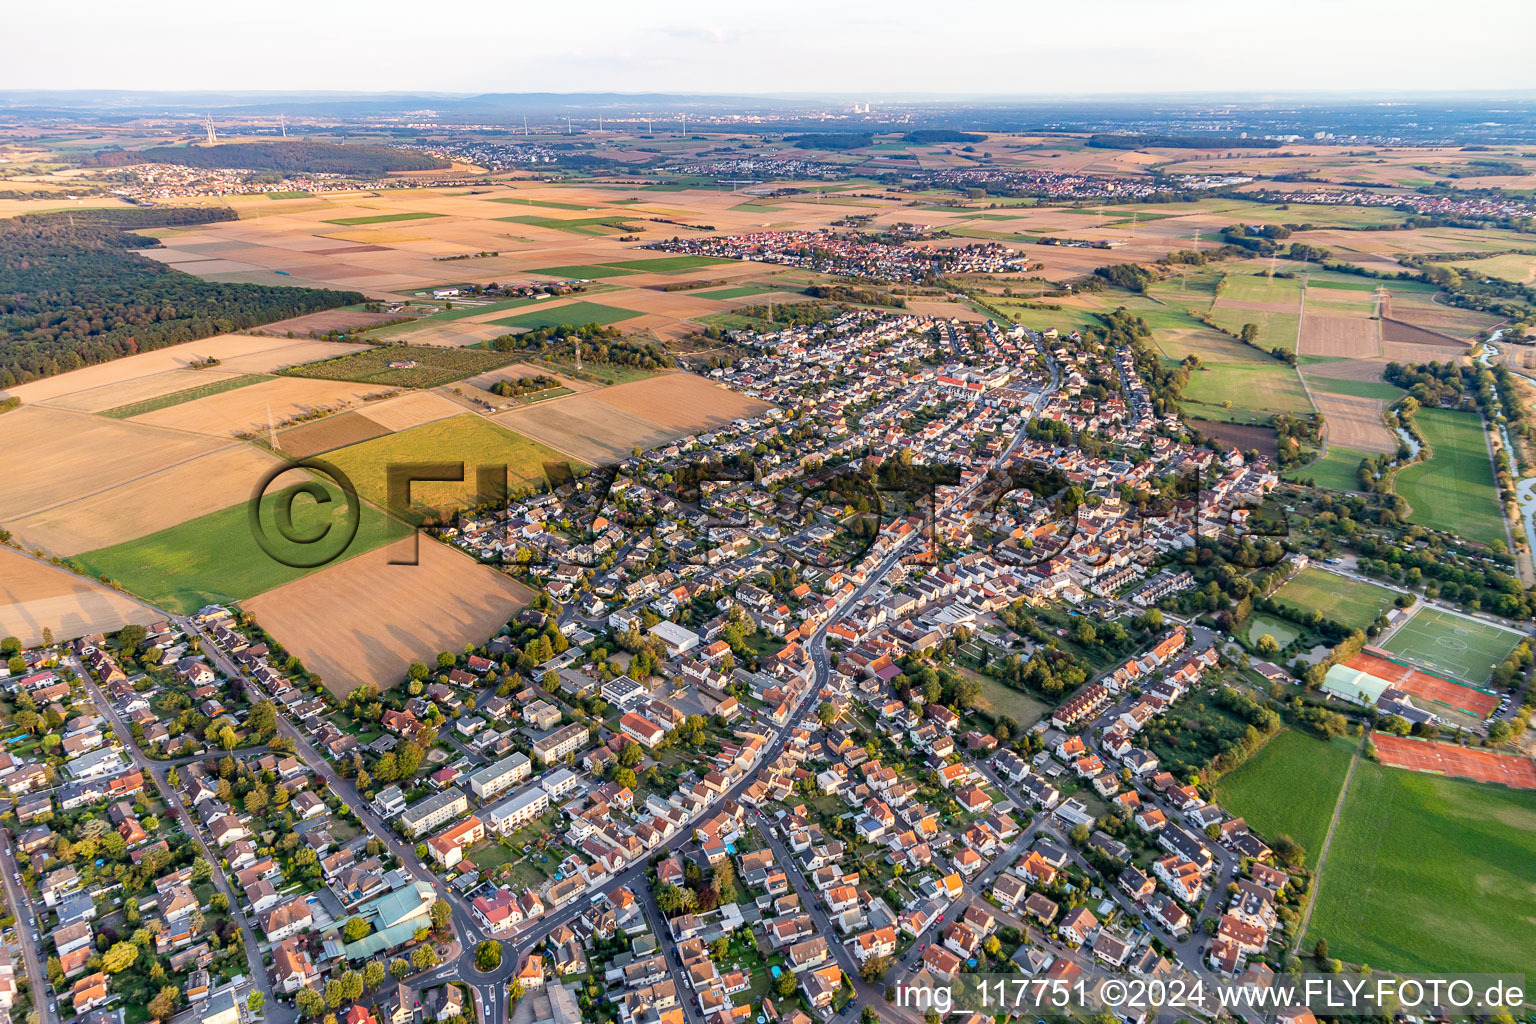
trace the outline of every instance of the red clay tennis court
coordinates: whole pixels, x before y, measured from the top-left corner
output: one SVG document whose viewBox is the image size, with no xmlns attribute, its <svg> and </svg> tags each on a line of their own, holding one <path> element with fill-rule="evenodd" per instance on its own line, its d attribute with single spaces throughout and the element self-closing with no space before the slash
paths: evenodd
<svg viewBox="0 0 1536 1024">
<path fill-rule="evenodd" d="M 1376 733 L 1372 737 L 1380 762 L 1385 765 L 1483 782 L 1498 783 L 1515 789 L 1536 789 L 1536 764 L 1530 758 L 1453 745 Z"/>
<path fill-rule="evenodd" d="M 1429 674 L 1409 666 L 1404 666 L 1363 651 L 1346 662 L 1347 667 L 1364 672 L 1408 693 L 1479 718 L 1487 718 L 1497 709 L 1498 696 Z"/>
</svg>

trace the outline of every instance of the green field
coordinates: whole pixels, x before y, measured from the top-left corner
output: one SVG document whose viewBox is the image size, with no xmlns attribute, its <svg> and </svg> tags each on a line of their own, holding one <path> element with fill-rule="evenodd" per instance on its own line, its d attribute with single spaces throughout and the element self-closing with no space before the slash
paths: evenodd
<svg viewBox="0 0 1536 1024">
<path fill-rule="evenodd" d="M 1228 300 L 1287 304 L 1299 311 L 1302 290 L 1300 280 L 1295 278 L 1281 278 L 1255 274 L 1231 273 L 1223 277 L 1217 291 L 1219 298 Z"/>
<path fill-rule="evenodd" d="M 1536 279 L 1536 254 L 1511 253 L 1477 260 L 1458 260 L 1447 263 L 1448 266 L 1475 270 L 1485 275 L 1517 283 L 1529 283 Z"/>
<path fill-rule="evenodd" d="M 284 190 L 265 193 L 267 198 L 273 200 L 280 200 L 304 198 L 313 198 L 313 193 L 301 190 Z"/>
<path fill-rule="evenodd" d="M 404 213 L 385 214 L 328 220 L 326 223 L 344 226 L 355 226 L 442 217 L 444 214 L 425 212 L 402 212 Z"/>
<path fill-rule="evenodd" d="M 116 419 L 125 419 L 255 384 L 272 378 L 259 374 L 245 374 L 237 376 L 212 380 L 196 387 L 131 403 L 102 411 L 101 415 Z"/>
<path fill-rule="evenodd" d="M 529 273 L 564 279 L 596 279 L 629 275 L 631 271 L 612 266 L 592 265 L 570 265 L 542 268 L 529 271 Z"/>
<path fill-rule="evenodd" d="M 1301 318 L 1299 313 L 1214 307 L 1208 314 L 1213 322 L 1234 334 L 1240 334 L 1244 324 L 1253 323 L 1258 328 L 1257 345 L 1267 351 L 1279 348 L 1288 351 L 1296 351 Z"/>
<path fill-rule="evenodd" d="M 684 255 L 678 256 L 630 260 L 604 264 L 608 267 L 638 272 L 669 273 L 726 263 L 734 263 L 739 261 L 713 257 Z"/>
<path fill-rule="evenodd" d="M 1368 381 L 1328 378 L 1312 374 L 1307 377 L 1308 384 L 1315 391 L 1320 391 L 1325 393 L 1367 398 L 1379 399 L 1390 404 L 1395 402 L 1407 393 L 1393 385 L 1379 381 Z"/>
<path fill-rule="evenodd" d="M 1389 652 L 1474 686 L 1486 686 L 1495 669 L 1524 638 L 1521 634 L 1492 624 L 1428 606 L 1422 606 L 1380 646 Z"/>
<path fill-rule="evenodd" d="M 642 315 L 634 311 L 585 301 L 579 301 L 562 306 L 539 310 L 493 321 L 495 325 L 513 328 L 522 328 L 531 330 L 548 327 L 557 327 L 566 324 L 580 326 L 592 323 L 607 325 L 630 319 Z"/>
<path fill-rule="evenodd" d="M 429 388 L 459 380 L 518 361 L 518 355 L 481 349 L 457 349 L 427 346 L 387 345 L 279 370 L 283 375 L 414 388 Z M 389 363 L 414 362 L 416 366 L 392 368 Z"/>
<path fill-rule="evenodd" d="M 1479 543 L 1507 542 L 1507 535 L 1481 419 L 1479 413 L 1426 407 L 1414 413 L 1414 421 L 1429 446 L 1430 457 L 1397 471 L 1393 488 L 1412 506 L 1408 521 L 1448 532 Z"/>
<path fill-rule="evenodd" d="M 1361 461 L 1372 456 L 1372 454 L 1335 445 L 1330 445 L 1326 457 L 1285 474 L 1287 480 L 1294 481 L 1311 479 L 1316 487 L 1347 491 L 1359 490 L 1357 471 Z"/>
<path fill-rule="evenodd" d="M 1215 793 L 1218 804 L 1229 813 L 1244 818 L 1257 834 L 1271 841 L 1279 835 L 1287 835 L 1305 848 L 1309 865 L 1315 866 L 1354 747 L 1353 740 L 1326 742 L 1289 728 L 1276 735 L 1257 753 L 1217 783 Z"/>
<path fill-rule="evenodd" d="M 967 678 L 977 681 L 980 687 L 979 708 L 996 716 L 1007 716 L 1014 720 L 1020 729 L 1026 729 L 1038 722 L 1052 709 L 1051 705 L 1028 693 L 1011 688 L 991 676 L 957 665 L 950 667 Z"/>
<path fill-rule="evenodd" d="M 576 204 L 545 200 L 527 199 L 512 197 L 497 197 L 489 201 L 500 203 L 545 208 L 586 211 L 600 208 L 581 204 Z"/>
<path fill-rule="evenodd" d="M 1273 594 L 1275 602 L 1306 612 L 1316 608 L 1325 617 L 1351 627 L 1363 630 L 1392 605 L 1396 595 L 1386 588 L 1354 580 L 1313 567 L 1307 567 Z"/>
<path fill-rule="evenodd" d="M 564 464 L 571 461 L 562 453 L 500 426 L 477 414 L 467 413 L 331 451 L 325 458 L 350 477 L 363 499 L 388 509 L 388 471 L 391 466 L 415 463 L 463 463 L 463 481 L 422 482 L 411 485 L 411 510 L 397 510 L 397 516 L 412 522 L 480 503 L 477 482 L 477 467 L 507 467 L 507 487 L 513 491 L 540 485 L 546 480 L 545 462 Z"/>
<path fill-rule="evenodd" d="M 618 234 L 626 230 L 628 225 L 617 216 L 566 219 L 525 215 L 498 218 L 494 220 L 553 229 L 579 235 L 596 236 Z"/>
<path fill-rule="evenodd" d="M 713 299 L 722 300 L 754 296 L 782 290 L 776 286 L 768 285 L 743 285 L 740 286 L 693 292 L 697 296 Z"/>
<path fill-rule="evenodd" d="M 1536 972 L 1536 809 L 1536 793 L 1388 768 L 1363 760 L 1357 766 L 1315 895 L 1317 902 L 1303 948 L 1310 949 L 1318 938 L 1327 938 L 1330 956 L 1386 971 Z"/>
<path fill-rule="evenodd" d="M 147 600 L 166 608 L 188 614 L 207 604 L 242 600 L 303 576 L 316 569 L 291 568 L 270 556 L 255 539 L 248 517 L 247 503 L 236 505 L 135 540 L 83 554 L 75 559 L 89 576 L 106 575 Z M 346 498 L 330 481 L 321 481 L 332 501 L 325 507 L 302 493 L 292 501 L 292 528 L 285 532 L 290 536 L 312 536 L 326 528 L 336 540 L 328 544 L 298 545 L 286 542 L 276 518 L 300 471 L 281 475 L 262 501 L 261 522 L 277 553 L 290 560 L 299 561 L 335 552 L 344 535 Z M 391 538 L 381 511 L 361 503 L 357 534 L 332 562 L 373 550 Z"/>
</svg>

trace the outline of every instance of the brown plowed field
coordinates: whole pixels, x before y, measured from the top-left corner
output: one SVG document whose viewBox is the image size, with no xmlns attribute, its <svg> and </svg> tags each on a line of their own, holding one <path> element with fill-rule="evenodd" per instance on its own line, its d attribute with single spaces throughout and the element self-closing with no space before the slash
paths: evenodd
<svg viewBox="0 0 1536 1024">
<path fill-rule="evenodd" d="M 1380 354 L 1378 323 L 1362 316 L 1335 316 L 1315 313 L 1310 310 L 1303 315 L 1298 354 L 1335 356 L 1351 358 L 1373 357 Z"/>
<path fill-rule="evenodd" d="M 1463 350 L 1467 347 L 1465 343 L 1440 333 L 1395 319 L 1382 319 L 1382 337 L 1384 341 L 1396 343 L 1416 345 L 1431 345 Z"/>
<path fill-rule="evenodd" d="M 279 451 L 285 456 L 302 459 L 388 434 L 389 430 L 358 412 L 348 412 L 279 432 L 277 438 Z"/>
<path fill-rule="evenodd" d="M 411 559 L 412 537 L 344 561 L 242 602 L 242 606 L 322 680 L 339 697 L 365 682 L 386 688 L 400 683 L 413 660 L 431 663 L 437 652 L 461 650 L 466 643 L 482 643 L 531 601 L 533 593 L 512 579 L 425 535 L 419 538 L 418 565 L 391 565 L 390 559 Z"/>
</svg>

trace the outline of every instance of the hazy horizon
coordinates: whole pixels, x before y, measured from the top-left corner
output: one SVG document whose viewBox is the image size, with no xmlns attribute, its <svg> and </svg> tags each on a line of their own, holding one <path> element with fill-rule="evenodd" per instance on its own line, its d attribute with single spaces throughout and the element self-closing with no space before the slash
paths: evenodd
<svg viewBox="0 0 1536 1024">
<path fill-rule="evenodd" d="M 42 44 L 14 46 L 0 72 L 0 90 L 230 91 L 446 93 L 688 93 L 697 95 L 887 97 L 953 99 L 1330 93 L 1373 95 L 1426 92 L 1426 82 L 1440 75 L 1456 94 L 1536 90 L 1536 73 L 1523 50 L 1536 33 L 1536 4 L 1497 3 L 1480 8 L 1476 20 L 1448 18 L 1444 6 L 1418 2 L 1340 4 L 1306 0 L 1278 9 L 1185 0 L 1157 6 L 1110 0 L 1093 8 L 983 4 L 946 19 L 912 2 L 830 5 L 788 0 L 773 9 L 747 11 L 687 0 L 649 7 L 598 0 L 575 13 L 557 5 L 439 17 L 403 0 L 341 0 L 317 6 L 281 0 L 258 9 L 161 0 L 133 5 L 87 0 L 71 8 L 67 34 L 60 31 L 57 12 L 31 4 L 12 11 L 13 39 Z"/>
</svg>

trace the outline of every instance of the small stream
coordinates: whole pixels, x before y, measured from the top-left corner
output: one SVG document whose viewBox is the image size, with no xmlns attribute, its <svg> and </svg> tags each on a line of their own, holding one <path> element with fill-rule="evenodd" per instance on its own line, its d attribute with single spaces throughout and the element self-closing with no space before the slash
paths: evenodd
<svg viewBox="0 0 1536 1024">
<path fill-rule="evenodd" d="M 1531 552 L 1536 556 L 1536 477 L 1526 477 L 1517 481 L 1515 489 L 1524 529 L 1525 538 Z M 1497 343 L 1502 337 L 1503 329 L 1498 329 L 1491 334 L 1479 359 L 1479 364 L 1490 369 L 1494 364 L 1499 352 Z M 1505 424 L 1501 423 L 1497 425 L 1512 469 L 1517 469 L 1513 446 Z"/>
</svg>

